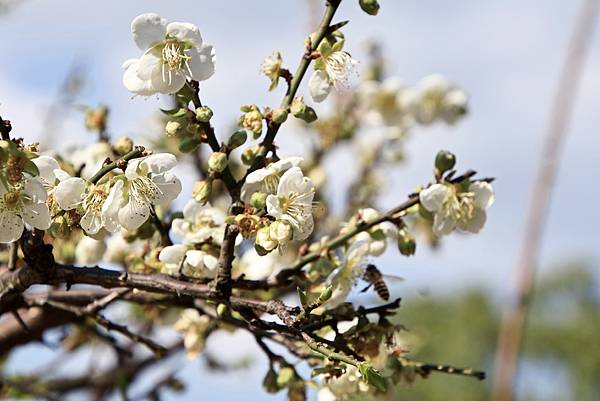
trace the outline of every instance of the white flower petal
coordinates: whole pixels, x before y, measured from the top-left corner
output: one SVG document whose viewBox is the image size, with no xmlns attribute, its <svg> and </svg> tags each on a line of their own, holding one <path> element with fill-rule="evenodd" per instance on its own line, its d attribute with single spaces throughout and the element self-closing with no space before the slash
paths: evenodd
<svg viewBox="0 0 600 401">
<path fill-rule="evenodd" d="M 117 180 L 111 189 L 107 198 L 102 206 L 102 219 L 104 227 L 110 232 L 114 233 L 119 229 L 120 225 L 118 219 L 118 213 L 123 197 L 123 186 L 124 184 L 122 180 Z"/>
<path fill-rule="evenodd" d="M 176 245 L 168 246 L 162 249 L 159 254 L 159 260 L 164 263 L 173 264 L 179 265 L 183 259 L 186 254 L 188 248 L 185 245 L 177 244 Z"/>
<path fill-rule="evenodd" d="M 429 187 L 423 190 L 419 193 L 419 197 L 421 205 L 426 209 L 431 212 L 435 212 L 440 211 L 449 194 L 449 188 L 442 184 L 434 184 Z"/>
<path fill-rule="evenodd" d="M 40 202 L 36 203 L 26 203 L 24 206 L 23 215 L 22 217 L 24 222 L 36 228 L 41 230 L 45 230 L 49 228 L 51 223 L 50 215 L 48 207 L 45 203 Z"/>
<path fill-rule="evenodd" d="M 138 172 L 138 168 L 140 164 L 145 158 L 137 158 L 129 161 L 126 168 L 124 173 L 126 178 L 131 181 L 137 178 L 139 174 Z"/>
<path fill-rule="evenodd" d="M 461 226 L 461 229 L 473 233 L 477 233 L 484 227 L 486 220 L 486 214 L 485 210 L 481 209 L 475 209 L 474 214 L 471 219 L 467 222 L 465 226 Z"/>
<path fill-rule="evenodd" d="M 98 233 L 102 227 L 102 215 L 100 211 L 96 210 L 90 208 L 90 209 L 86 210 L 80 221 L 80 225 L 84 231 L 88 234 L 94 235 Z"/>
<path fill-rule="evenodd" d="M 42 184 L 39 179 L 26 179 L 24 185 L 24 193 L 34 201 L 32 202 L 45 202 L 47 199 L 47 194 L 46 190 Z"/>
<path fill-rule="evenodd" d="M 213 45 L 204 44 L 198 48 L 193 48 L 187 53 L 191 57 L 188 63 L 191 71 L 191 78 L 198 81 L 204 81 L 211 77 L 215 71 L 216 55 Z"/>
<path fill-rule="evenodd" d="M 200 250 L 190 250 L 185 253 L 186 259 L 186 264 L 188 264 L 195 269 L 202 269 L 205 267 L 204 264 L 204 258 L 206 255 L 206 253 Z"/>
<path fill-rule="evenodd" d="M 198 27 L 190 23 L 174 22 L 168 24 L 166 28 L 167 34 L 177 39 L 191 44 L 197 47 L 202 46 L 202 38 Z"/>
<path fill-rule="evenodd" d="M 0 243 L 9 243 L 18 240 L 21 236 L 24 229 L 23 221 L 21 217 L 15 214 L 5 210 L 4 212 L 0 213 Z"/>
<path fill-rule="evenodd" d="M 171 173 L 163 173 L 165 174 L 160 174 L 153 177 L 152 180 L 159 188 L 161 190 L 161 194 L 155 201 L 156 205 L 166 206 L 170 203 L 177 198 L 181 191 L 182 187 L 180 180 Z"/>
<path fill-rule="evenodd" d="M 283 213 L 280 207 L 279 202 L 279 201 L 276 195 L 267 195 L 266 202 L 266 206 L 268 214 L 278 219 L 282 217 Z"/>
<path fill-rule="evenodd" d="M 92 266 L 96 264 L 102 257 L 106 249 L 106 243 L 102 240 L 97 240 L 87 236 L 84 236 L 77 244 L 75 251 L 75 257 L 78 264 L 86 266 Z"/>
<path fill-rule="evenodd" d="M 482 181 L 472 183 L 469 187 L 469 192 L 473 192 L 474 196 L 473 200 L 475 205 L 479 208 L 483 210 L 487 209 L 494 203 L 495 199 L 495 195 L 493 187 L 488 182 Z"/>
<path fill-rule="evenodd" d="M 150 210 L 149 205 L 144 202 L 140 201 L 135 197 L 130 195 L 127 204 L 119 209 L 118 214 L 118 219 L 121 226 L 128 230 L 135 230 L 147 221 L 150 215 Z"/>
<path fill-rule="evenodd" d="M 436 213 L 434 216 L 434 220 L 432 228 L 433 228 L 433 233 L 438 237 L 449 234 L 455 229 L 456 225 L 455 221 L 449 218 L 445 218 L 440 215 Z"/>
<path fill-rule="evenodd" d="M 56 187 L 54 192 L 55 198 L 60 208 L 64 210 L 70 210 L 79 206 L 86 188 L 85 182 L 86 181 L 78 177 L 72 177 L 60 182 Z"/>
<path fill-rule="evenodd" d="M 308 83 L 309 87 L 310 94 L 315 102 L 321 102 L 325 100 L 331 91 L 333 86 L 329 80 L 328 76 L 324 71 L 320 70 L 315 70 L 311 76 Z"/>
<path fill-rule="evenodd" d="M 157 14 L 155 13 L 147 13 L 137 16 L 132 22 L 131 29 L 135 43 L 140 49 L 144 51 L 150 48 L 154 45 L 164 40 L 167 32 L 166 25 L 166 21 Z"/>
<path fill-rule="evenodd" d="M 54 169 L 59 169 L 60 167 L 57 161 L 53 158 L 49 156 L 43 155 L 36 158 L 32 159 L 32 161 L 38 168 L 39 172 L 39 176 L 49 184 L 54 185 L 57 177 L 54 173 Z"/>
<path fill-rule="evenodd" d="M 139 59 L 131 59 L 122 64 L 125 69 L 122 80 L 123 84 L 127 90 L 137 95 L 144 96 L 149 96 L 155 94 L 156 90 L 152 86 L 151 79 L 144 79 L 140 78 L 139 73 Z"/>
<path fill-rule="evenodd" d="M 157 153 L 159 154 L 154 154 L 145 158 L 140 162 L 140 166 L 147 172 L 158 174 L 163 173 L 174 168 L 177 163 L 177 159 L 173 154 L 167 153 Z"/>
</svg>

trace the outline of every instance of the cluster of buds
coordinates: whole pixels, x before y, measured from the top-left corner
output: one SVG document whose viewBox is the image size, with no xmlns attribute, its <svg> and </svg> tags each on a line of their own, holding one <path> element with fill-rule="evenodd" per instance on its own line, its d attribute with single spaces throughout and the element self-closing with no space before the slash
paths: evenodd
<svg viewBox="0 0 600 401">
<path fill-rule="evenodd" d="M 259 109 L 256 105 L 247 105 L 240 108 L 240 109 L 244 114 L 240 117 L 239 122 L 239 126 L 247 130 L 251 133 L 253 139 L 258 139 L 262 133 L 263 127 L 263 115 Z"/>
</svg>

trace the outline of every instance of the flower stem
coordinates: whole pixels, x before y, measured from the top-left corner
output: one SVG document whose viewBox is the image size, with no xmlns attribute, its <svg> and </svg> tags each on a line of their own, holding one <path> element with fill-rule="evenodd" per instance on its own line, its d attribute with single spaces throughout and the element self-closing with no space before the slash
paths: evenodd
<svg viewBox="0 0 600 401">
<path fill-rule="evenodd" d="M 88 180 L 92 183 L 95 184 L 106 174 L 116 168 L 121 164 L 130 160 L 141 156 L 145 148 L 138 146 L 121 158 L 117 160 L 105 165 L 95 174 Z"/>
</svg>

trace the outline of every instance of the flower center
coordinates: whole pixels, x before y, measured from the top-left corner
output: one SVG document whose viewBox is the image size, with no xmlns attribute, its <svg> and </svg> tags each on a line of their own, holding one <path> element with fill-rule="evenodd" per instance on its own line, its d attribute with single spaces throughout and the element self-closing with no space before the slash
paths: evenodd
<svg viewBox="0 0 600 401">
<path fill-rule="evenodd" d="M 353 59 L 349 53 L 342 51 L 337 51 L 328 56 L 325 60 L 325 71 L 335 87 L 337 88 L 341 85 L 342 86 L 347 87 L 349 83 L 349 77 L 354 71 L 355 66 L 357 62 Z"/>
<path fill-rule="evenodd" d="M 312 201 L 311 199 L 314 193 L 312 190 L 308 192 L 299 194 L 294 192 L 290 193 L 287 197 L 280 197 L 279 200 L 280 206 L 284 213 L 290 216 L 298 224 L 307 219 L 308 215 L 312 213 Z"/>
<path fill-rule="evenodd" d="M 162 61 L 163 59 L 162 72 L 163 80 L 168 81 L 170 85 L 172 81 L 172 74 L 182 74 L 191 77 L 192 73 L 189 64 L 191 57 L 186 53 L 189 49 L 185 43 L 174 40 L 168 40 L 162 50 Z"/>
<path fill-rule="evenodd" d="M 444 203 L 443 210 L 444 217 L 451 219 L 456 222 L 460 222 L 465 223 L 469 221 L 473 218 L 475 211 L 475 206 L 473 202 L 474 193 L 466 192 L 456 194 L 456 190 L 452 187 L 452 193 L 448 197 Z"/>
<path fill-rule="evenodd" d="M 16 209 L 20 202 L 20 193 L 18 192 L 8 192 L 3 195 L 4 205 L 9 209 Z"/>
<path fill-rule="evenodd" d="M 137 201 L 148 204 L 155 204 L 157 201 L 163 194 L 159 187 L 149 178 L 144 176 L 139 176 L 130 182 L 130 195 L 134 197 Z"/>
<path fill-rule="evenodd" d="M 95 211 L 100 211 L 106 198 L 108 194 L 103 190 L 98 188 L 94 188 L 88 192 L 83 201 L 82 204 L 84 211 L 90 210 Z"/>
</svg>

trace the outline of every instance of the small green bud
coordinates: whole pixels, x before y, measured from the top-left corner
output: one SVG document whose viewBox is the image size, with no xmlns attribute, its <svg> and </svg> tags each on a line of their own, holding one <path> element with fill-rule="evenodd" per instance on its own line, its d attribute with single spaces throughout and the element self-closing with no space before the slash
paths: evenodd
<svg viewBox="0 0 600 401">
<path fill-rule="evenodd" d="M 210 156 L 208 160 L 208 168 L 210 172 L 215 172 L 219 173 L 223 171 L 228 165 L 228 158 L 226 153 L 220 152 L 213 152 Z"/>
<path fill-rule="evenodd" d="M 258 147 L 253 147 L 245 149 L 241 156 L 241 160 L 243 164 L 247 165 L 251 165 L 256 157 L 258 149 Z"/>
<path fill-rule="evenodd" d="M 267 194 L 262 192 L 256 192 L 251 195 L 250 204 L 253 208 L 260 210 L 261 210 L 266 206 L 266 202 Z"/>
<path fill-rule="evenodd" d="M 198 107 L 196 110 L 196 117 L 197 121 L 206 123 L 210 121 L 210 120 L 213 116 L 213 112 L 210 108 L 206 106 L 201 106 L 203 107 Z"/>
<path fill-rule="evenodd" d="M 192 191 L 192 196 L 195 201 L 203 205 L 207 203 L 211 195 L 212 191 L 212 179 L 197 181 L 194 185 Z"/>
<path fill-rule="evenodd" d="M 167 136 L 172 137 L 177 136 L 178 134 L 182 129 L 182 125 L 180 122 L 176 121 L 168 121 L 165 127 L 165 132 Z"/>
<path fill-rule="evenodd" d="M 114 149 L 116 153 L 120 156 L 122 156 L 132 151 L 133 150 L 133 146 L 134 144 L 132 139 L 124 136 L 117 139 L 114 145 Z"/>
<path fill-rule="evenodd" d="M 401 254 L 405 256 L 411 256 L 415 254 L 416 248 L 416 242 L 410 233 L 405 229 L 400 229 L 398 235 L 398 247 Z"/>
<path fill-rule="evenodd" d="M 234 132 L 230 137 L 228 141 L 227 146 L 230 150 L 232 150 L 242 145 L 246 142 L 247 138 L 247 132 L 244 130 L 241 130 Z"/>
<path fill-rule="evenodd" d="M 377 0 L 359 0 L 359 4 L 362 10 L 366 13 L 370 15 L 377 15 L 380 8 L 380 6 Z"/>
<path fill-rule="evenodd" d="M 290 110 L 295 117 L 303 120 L 307 123 L 313 122 L 317 119 L 317 115 L 314 109 L 304 103 L 302 97 L 298 97 L 300 98 L 295 98 L 292 102 Z"/>
<path fill-rule="evenodd" d="M 274 110 L 272 114 L 272 121 L 275 123 L 280 124 L 284 123 L 287 119 L 288 115 L 288 110 L 284 108 L 279 108 L 275 110 Z"/>
<path fill-rule="evenodd" d="M 435 167 L 439 172 L 440 174 L 452 169 L 455 165 L 456 161 L 456 158 L 454 154 L 450 152 L 445 150 L 440 150 L 436 156 L 435 161 Z"/>
</svg>

